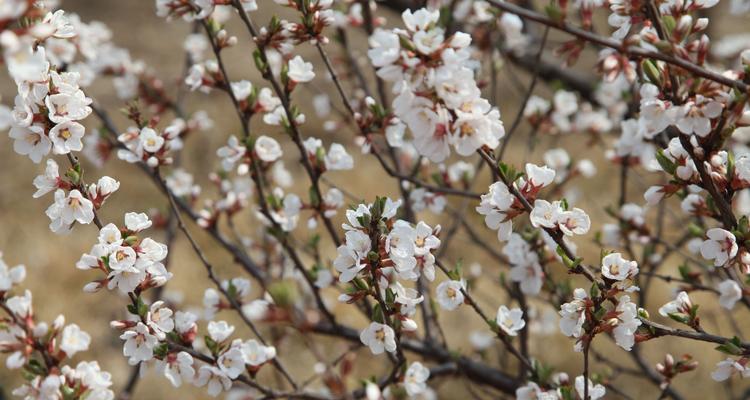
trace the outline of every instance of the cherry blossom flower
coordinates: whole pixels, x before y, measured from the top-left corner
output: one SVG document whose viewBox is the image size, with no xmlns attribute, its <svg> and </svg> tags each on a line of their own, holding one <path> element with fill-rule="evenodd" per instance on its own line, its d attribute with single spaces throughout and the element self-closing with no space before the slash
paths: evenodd
<svg viewBox="0 0 750 400">
<path fill-rule="evenodd" d="M 149 327 L 160 340 L 164 340 L 166 338 L 166 334 L 174 330 L 173 311 L 167 307 L 163 301 L 155 301 L 150 307 L 146 319 Z"/>
<path fill-rule="evenodd" d="M 418 188 L 411 191 L 409 198 L 409 200 L 412 204 L 412 207 L 415 212 L 420 212 L 428 209 L 433 213 L 438 215 L 442 213 L 447 203 L 446 197 L 429 191 L 423 188 Z"/>
<path fill-rule="evenodd" d="M 62 335 L 60 343 L 60 349 L 65 352 L 68 357 L 72 357 L 79 352 L 88 350 L 89 346 L 91 342 L 91 338 L 89 334 L 81 330 L 77 324 L 69 324 L 62 331 Z"/>
<path fill-rule="evenodd" d="M 327 170 L 348 170 L 354 167 L 353 158 L 349 155 L 341 144 L 333 143 L 330 147 L 324 158 L 325 166 Z"/>
<path fill-rule="evenodd" d="M 367 54 L 375 67 L 384 67 L 393 63 L 400 57 L 399 51 L 400 49 L 400 44 L 398 35 L 391 31 L 378 28 L 375 30 L 373 34 L 368 40 L 370 48 Z"/>
<path fill-rule="evenodd" d="M 605 256 L 602 260 L 602 275 L 612 280 L 621 281 L 632 277 L 638 273 L 638 267 L 636 262 L 624 259 L 620 253 L 612 253 Z"/>
<path fill-rule="evenodd" d="M 738 249 L 735 236 L 730 232 L 720 228 L 712 228 L 707 231 L 706 235 L 708 239 L 704 241 L 700 248 L 701 255 L 708 260 L 714 260 L 714 265 L 718 267 L 723 266 L 737 255 Z"/>
<path fill-rule="evenodd" d="M 291 80 L 298 83 L 302 83 L 311 81 L 315 76 L 312 63 L 306 62 L 300 56 L 296 56 L 290 60 L 288 64 L 288 75 Z"/>
<path fill-rule="evenodd" d="M 527 163 L 525 166 L 526 176 L 528 183 L 536 189 L 548 186 L 550 184 L 554 181 L 556 174 L 555 170 L 548 167 L 546 165 L 541 167 L 531 163 Z"/>
<path fill-rule="evenodd" d="M 545 399 L 550 398 L 550 400 L 558 398 L 557 393 L 551 394 L 541 389 L 536 383 L 532 382 L 528 382 L 526 385 L 520 386 L 516 389 L 515 394 L 517 400 L 528 400 Z"/>
<path fill-rule="evenodd" d="M 264 135 L 257 138 L 255 144 L 253 150 L 258 157 L 263 161 L 268 162 L 273 162 L 279 159 L 283 154 L 280 146 L 278 142 L 274 139 Z"/>
<path fill-rule="evenodd" d="M 563 212 L 560 201 L 551 203 L 542 199 L 537 199 L 534 203 L 534 207 L 530 214 L 530 219 L 533 226 L 537 227 L 552 228 L 556 228 L 561 215 Z"/>
<path fill-rule="evenodd" d="M 364 345 L 368 346 L 373 354 L 377 355 L 383 353 L 384 351 L 393 352 L 396 350 L 395 334 L 392 328 L 387 325 L 375 322 L 371 322 L 369 326 L 360 333 L 360 340 Z"/>
<path fill-rule="evenodd" d="M 559 313 L 562 318 L 560 320 L 560 329 L 564 335 L 571 337 L 578 338 L 582 335 L 583 331 L 582 328 L 586 318 L 585 310 L 587 301 L 589 300 L 586 291 L 578 287 L 574 292 L 574 299 L 570 302 L 562 305 Z"/>
<path fill-rule="evenodd" d="M 437 301 L 442 308 L 449 311 L 454 310 L 464 302 L 464 296 L 462 290 L 466 289 L 466 282 L 463 280 L 459 281 L 453 280 L 446 280 L 439 284 L 436 290 Z"/>
<path fill-rule="evenodd" d="M 367 265 L 360 261 L 366 256 L 370 249 L 370 239 L 367 235 L 360 231 L 350 231 L 346 233 L 346 244 L 337 248 L 338 255 L 333 264 L 335 269 L 340 272 L 339 282 L 349 282 Z"/>
<path fill-rule="evenodd" d="M 66 232 L 75 221 L 82 224 L 88 224 L 92 222 L 94 217 L 93 203 L 82 195 L 80 191 L 76 190 L 72 190 L 66 195 L 63 190 L 59 189 L 55 192 L 55 202 L 45 212 L 51 220 L 50 229 L 54 232 L 59 233 Z"/>
<path fill-rule="evenodd" d="M 689 312 L 692 307 L 692 303 L 688 295 L 685 291 L 680 291 L 674 300 L 667 303 L 662 306 L 658 311 L 661 316 L 667 317 L 671 314 L 680 313 L 684 314 Z"/>
<path fill-rule="evenodd" d="M 140 362 L 148 361 L 153 358 L 153 351 L 158 343 L 157 337 L 151 334 L 148 328 L 145 324 L 138 322 L 134 329 L 127 331 L 120 336 L 121 340 L 125 340 L 123 351 L 124 356 L 129 358 L 129 363 L 134 366 Z"/>
<path fill-rule="evenodd" d="M 740 300 L 743 296 L 743 291 L 739 284 L 733 280 L 729 279 L 723 281 L 716 287 L 719 292 L 719 304 L 723 307 L 729 310 L 733 308 L 736 302 Z"/>
<path fill-rule="evenodd" d="M 198 318 L 195 314 L 188 312 L 180 311 L 175 312 L 175 331 L 181 334 L 184 334 L 188 333 L 196 328 L 196 322 Z"/>
<path fill-rule="evenodd" d="M 153 224 L 145 213 L 129 212 L 125 214 L 124 219 L 125 225 L 127 229 L 133 232 L 139 232 L 148 228 Z"/>
<path fill-rule="evenodd" d="M 589 378 L 588 383 L 588 395 L 591 400 L 595 400 L 604 397 L 606 393 L 606 389 L 603 385 L 599 384 L 594 385 Z M 584 398 L 585 389 L 586 381 L 583 376 L 577 376 L 575 380 L 575 388 L 577 393 L 580 398 Z"/>
<path fill-rule="evenodd" d="M 509 273 L 509 278 L 514 282 L 518 283 L 521 290 L 524 294 L 535 295 L 539 293 L 543 284 L 543 280 L 544 274 L 539 263 L 537 254 L 532 250 L 530 245 L 518 233 L 512 233 L 507 244 L 502 250 L 503 254 L 507 257 L 512 266 Z"/>
<path fill-rule="evenodd" d="M 512 222 L 511 207 L 514 203 L 515 199 L 508 189 L 506 185 L 501 182 L 495 182 L 489 188 L 489 193 L 482 195 L 480 205 L 475 209 L 478 213 L 485 216 L 485 224 L 491 229 L 498 231 L 498 240 L 505 241 L 509 239 L 512 232 Z"/>
<path fill-rule="evenodd" d="M 695 134 L 701 137 L 707 136 L 711 130 L 711 119 L 718 117 L 721 113 L 723 108 L 722 104 L 712 99 L 706 98 L 701 95 L 696 95 L 695 101 L 689 101 L 680 107 L 680 111 L 676 119 L 676 125 L 679 130 L 686 134 Z"/>
<path fill-rule="evenodd" d="M 38 125 L 33 125 L 28 127 L 14 126 L 9 132 L 9 136 L 14 140 L 14 151 L 19 154 L 28 156 L 35 163 L 39 163 L 50 151 L 52 147 L 52 143 L 49 138 L 45 135 L 42 127 Z"/>
<path fill-rule="evenodd" d="M 424 366 L 419 362 L 413 362 L 406 371 L 404 379 L 404 387 L 409 396 L 416 396 L 424 392 L 427 387 L 425 382 L 429 379 L 430 373 L 429 369 Z"/>
<path fill-rule="evenodd" d="M 53 152 L 56 154 L 67 154 L 73 151 L 81 151 L 83 148 L 83 144 L 81 140 L 83 137 L 85 129 L 82 125 L 76 122 L 67 121 L 54 126 L 49 132 L 49 137 L 53 145 Z"/>
<path fill-rule="evenodd" d="M 265 346 L 253 339 L 251 339 L 241 344 L 240 349 L 245 363 L 253 367 L 258 367 L 271 360 L 276 357 L 276 349 L 272 346 Z"/>
<path fill-rule="evenodd" d="M 236 379 L 244 370 L 245 361 L 243 357 L 243 353 L 238 347 L 231 347 L 217 358 L 217 364 L 220 370 L 230 379 Z"/>
<path fill-rule="evenodd" d="M 508 309 L 504 304 L 498 308 L 496 319 L 497 326 L 504 332 L 510 336 L 517 336 L 518 332 L 523 329 L 526 324 L 523 318 L 523 311 L 518 308 Z"/>
<path fill-rule="evenodd" d="M 209 396 L 216 397 L 223 391 L 228 391 L 232 386 L 232 380 L 224 374 L 218 367 L 207 365 L 203 365 L 199 370 L 198 375 L 194 382 L 195 385 L 199 387 L 206 386 Z"/>
<path fill-rule="evenodd" d="M 240 143 L 236 136 L 233 135 L 228 138 L 228 144 L 218 149 L 216 153 L 222 160 L 222 166 L 225 171 L 231 171 L 236 163 L 246 154 L 246 147 Z M 256 142 L 256 147 L 259 141 L 261 141 L 261 150 L 264 140 L 260 140 L 267 136 L 260 136 Z M 261 157 L 260 153 L 259 156 L 262 160 L 267 153 L 264 153 Z M 278 147 L 278 143 L 276 143 L 276 147 Z M 280 148 L 278 148 L 279 152 Z"/>
<path fill-rule="evenodd" d="M 0 251 L 0 292 L 6 292 L 16 285 L 20 283 L 25 279 L 26 275 L 26 270 L 24 265 L 20 265 L 10 268 L 8 266 L 2 259 L 2 254 Z"/>
<path fill-rule="evenodd" d="M 638 316 L 638 310 L 636 305 L 630 301 L 629 296 L 621 296 L 618 301 L 616 312 L 618 313 L 617 318 L 616 325 L 613 331 L 615 338 L 616 344 L 625 350 L 630 351 L 635 341 L 634 333 L 642 323 Z"/>
<path fill-rule="evenodd" d="M 557 216 L 559 227 L 562 232 L 568 236 L 586 234 L 590 228 L 591 224 L 589 216 L 581 208 L 572 208 L 574 209 L 564 211 Z"/>
<path fill-rule="evenodd" d="M 209 335 L 211 339 L 218 343 L 224 342 L 234 331 L 234 326 L 230 325 L 225 321 L 210 321 L 207 327 Z"/>
<path fill-rule="evenodd" d="M 170 353 L 165 360 L 157 360 L 157 370 L 175 387 L 180 387 L 184 381 L 186 383 L 191 383 L 195 376 L 194 361 L 192 356 L 188 353 L 184 351 L 177 353 Z"/>
<path fill-rule="evenodd" d="M 716 364 L 716 368 L 711 375 L 712 379 L 718 382 L 723 382 L 730 378 L 733 374 L 738 373 L 744 378 L 750 377 L 750 370 L 746 366 L 746 361 L 742 360 L 738 361 L 728 358 Z"/>
<path fill-rule="evenodd" d="M 675 123 L 676 113 L 679 109 L 671 107 L 671 103 L 662 100 L 658 98 L 659 90 L 655 85 L 648 83 L 641 86 L 640 91 L 641 100 L 640 101 L 640 113 L 638 125 L 644 137 L 651 139 L 656 135 Z"/>
</svg>

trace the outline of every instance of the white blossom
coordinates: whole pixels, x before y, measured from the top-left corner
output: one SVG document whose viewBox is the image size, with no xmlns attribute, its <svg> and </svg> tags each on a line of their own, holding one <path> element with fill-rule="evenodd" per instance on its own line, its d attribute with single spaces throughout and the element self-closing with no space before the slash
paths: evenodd
<svg viewBox="0 0 750 400">
<path fill-rule="evenodd" d="M 719 291 L 719 304 L 723 307 L 730 310 L 734 307 L 735 303 L 740 300 L 743 296 L 743 290 L 737 282 L 731 279 L 726 279 L 717 286 L 717 290 Z"/>
<path fill-rule="evenodd" d="M 704 241 L 700 248 L 700 252 L 703 257 L 708 260 L 713 260 L 715 266 L 723 266 L 727 264 L 727 262 L 736 256 L 738 251 L 738 247 L 735 236 L 730 232 L 720 228 L 712 228 L 707 231 L 706 235 L 708 239 Z"/>
<path fill-rule="evenodd" d="M 89 334 L 79 328 L 79 326 L 75 324 L 69 324 L 62 331 L 62 335 L 60 343 L 60 349 L 65 352 L 68 357 L 74 356 L 77 352 L 86 351 L 91 343 L 91 338 Z"/>
<path fill-rule="evenodd" d="M 404 386 L 408 395 L 411 396 L 417 396 L 425 391 L 427 387 L 426 382 L 429 377 L 430 373 L 429 369 L 424 366 L 419 362 L 413 362 L 406 371 L 404 379 Z"/>
<path fill-rule="evenodd" d="M 501 305 L 497 311 L 496 322 L 499 328 L 504 332 L 510 336 L 517 336 L 518 332 L 523 329 L 526 324 L 523 318 L 523 311 L 518 308 L 508 309 L 505 305 Z"/>
<path fill-rule="evenodd" d="M 376 355 L 385 352 L 383 351 L 394 352 L 396 349 L 395 333 L 391 327 L 387 325 L 375 322 L 371 322 L 369 326 L 360 333 L 360 341 L 365 345 L 369 347 L 372 353 Z"/>
</svg>

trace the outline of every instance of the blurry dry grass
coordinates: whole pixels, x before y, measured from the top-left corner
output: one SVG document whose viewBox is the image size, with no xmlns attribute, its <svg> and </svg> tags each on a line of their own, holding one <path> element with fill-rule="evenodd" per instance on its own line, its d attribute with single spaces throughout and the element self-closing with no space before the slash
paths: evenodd
<svg viewBox="0 0 750 400">
<path fill-rule="evenodd" d="M 80 288 L 92 277 L 74 268 L 75 261 L 95 242 L 95 226 L 77 227 L 73 236 L 57 236 L 49 231 L 44 212 L 51 198 L 32 200 L 32 179 L 44 168 L 14 153 L 9 139 L 2 137 L 0 148 L 0 247 L 8 264 L 25 263 L 28 271 L 26 285 L 35 295 L 36 312 L 42 320 L 52 320 L 59 312 L 93 335 L 92 349 L 76 359 L 96 359 L 115 376 L 115 390 L 121 388 L 130 370 L 121 354 L 121 342 L 108 326 L 108 321 L 122 317 L 126 300 L 113 293 L 83 294 Z M 129 49 L 134 59 L 141 59 L 170 84 L 182 69 L 182 41 L 190 26 L 181 22 L 166 23 L 154 15 L 153 1 L 65 0 L 65 10 L 80 14 L 84 21 L 99 20 L 111 27 L 118 44 Z M 591 149 L 577 136 L 561 138 L 543 138 L 534 152 L 527 155 L 526 142 L 527 128 L 523 126 L 509 152 L 509 161 L 518 165 L 524 161 L 541 162 L 541 150 L 552 147 L 565 147 L 575 159 L 592 158 L 600 170 L 596 178 L 581 184 L 582 196 L 577 205 L 587 210 L 595 223 L 593 231 L 601 228 L 600 223 L 607 220 L 603 208 L 615 203 L 618 191 L 617 170 L 600 158 L 601 144 Z M 239 127 L 229 101 L 221 92 L 208 95 L 196 94 L 189 96 L 186 107 L 189 112 L 205 108 L 217 124 L 213 131 L 192 136 L 185 151 L 186 167 L 210 193 L 206 174 L 218 167 L 213 151 L 225 142 L 229 133 L 238 134 Z M 724 397 L 724 386 L 711 381 L 709 375 L 720 356 L 710 345 L 673 339 L 661 339 L 639 345 L 652 366 L 668 352 L 677 355 L 689 352 L 701 363 L 698 370 L 678 379 L 675 385 L 688 398 Z M 145 211 L 154 206 L 166 210 L 166 201 L 135 167 L 112 159 L 102 172 L 89 168 L 89 181 L 106 173 L 122 181 L 121 190 L 109 201 L 101 214 L 102 220 L 120 222 L 125 211 Z M 179 236 L 173 248 L 170 268 L 176 274 L 168 290 L 185 292 L 185 308 L 200 307 L 203 289 L 210 286 L 202 267 L 183 238 Z M 446 260 L 453 262 L 462 259 L 465 266 L 477 261 L 484 267 L 485 279 L 475 291 L 488 313 L 506 301 L 504 294 L 498 293 L 494 281 L 507 266 L 497 265 L 484 255 L 465 234 L 459 233 Z M 396 194 L 394 182 L 385 178 L 373 157 L 358 157 L 356 173 L 332 173 L 333 181 L 342 182 L 348 190 L 371 201 L 375 194 Z M 581 373 L 581 356 L 572 351 L 573 342 L 558 335 L 548 337 L 536 336 L 531 343 L 532 355 L 559 367 L 573 376 Z M 460 312 L 439 314 L 453 349 L 470 352 L 467 336 L 471 330 L 483 328 L 480 320 L 467 309 Z M 230 31 L 240 38 L 240 45 L 230 51 L 229 73 L 233 80 L 250 79 L 255 83 L 261 82 L 251 62 L 246 32 L 238 26 L 230 24 Z M 205 398 L 204 390 L 188 387 L 174 393 L 164 379 L 150 373 L 139 386 L 135 399 Z M 301 379 L 312 375 L 312 358 L 295 340 L 277 343 L 282 360 Z M 522 95 L 507 76 L 501 79 L 499 103 L 507 126 L 511 123 Z M 659 390 L 643 379 L 620 375 L 616 385 L 635 398 L 656 398 Z M 209 239 L 198 234 L 212 262 L 219 268 L 223 279 L 242 274 Z M 320 137 L 328 144 L 333 140 L 352 145 L 353 131 L 325 133 L 313 119 L 304 128 L 304 134 Z M 89 93 L 114 114 L 122 105 L 114 96 L 109 82 L 94 87 Z M 613 359 L 629 359 L 627 354 L 603 337 L 595 342 L 595 349 Z M 442 397 L 465 397 L 468 393 L 459 380 L 450 380 L 439 388 Z M 369 376 L 386 368 L 386 358 L 382 357 L 359 363 L 361 376 Z M 651 298 L 650 310 L 657 321 L 656 308 L 671 297 L 666 286 L 655 286 Z M 733 331 L 727 325 L 714 323 L 712 310 L 702 309 L 707 330 L 730 336 Z M 325 339 L 317 346 L 332 360 L 348 346 Z M 18 376 L 0 367 L 0 386 L 7 395 L 18 383 Z M 310 91 L 296 94 L 296 100 L 313 116 L 308 100 L 317 88 L 330 86 L 320 77 Z M 296 163 L 296 150 L 287 146 L 286 165 L 303 182 L 307 181 Z M 343 322 L 360 328 L 365 322 L 343 306 L 337 311 Z M 470 212 L 466 215 L 490 243 L 496 243 L 478 216 Z M 3 103 L 12 103 L 14 90 L 5 76 L 0 84 Z M 582 245 L 582 255 L 594 260 L 600 250 L 591 245 Z M 642 204 L 641 192 L 631 187 L 629 200 Z M 247 216 L 244 232 L 249 233 L 256 229 L 256 220 Z M 744 328 L 747 324 L 747 310 L 741 309 L 735 313 Z M 691 295 L 700 303 L 712 304 L 716 301 L 701 294 Z M 679 260 L 674 259 L 661 271 L 673 274 Z M 634 187 L 645 187 L 644 177 L 631 176 Z M 318 59 L 306 45 L 302 51 L 306 59 Z M 259 133 L 279 133 L 265 126 L 256 125 Z M 485 191 L 486 182 L 478 182 L 474 191 Z M 239 334 L 249 338 L 251 334 L 237 325 Z M 527 84 L 526 71 L 515 71 Z M 594 370 L 606 371 L 606 366 L 595 363 Z M 96 126 L 95 117 L 87 120 L 89 128 Z M 452 204 L 458 208 L 463 200 L 451 199 Z M 118 116 L 118 127 L 125 128 L 125 121 Z M 364 56 L 364 47 L 358 47 L 357 56 Z M 302 195 L 307 187 L 301 186 L 295 190 Z M 725 322 L 723 312 L 716 312 L 717 317 Z M 332 94 L 332 102 L 339 105 L 339 99 Z M 360 352 L 363 361 L 370 358 L 364 352 Z M 259 379 L 271 379 L 266 372 Z M 365 45 L 360 35 L 356 43 Z M 332 302 L 336 293 L 330 292 Z"/>
</svg>

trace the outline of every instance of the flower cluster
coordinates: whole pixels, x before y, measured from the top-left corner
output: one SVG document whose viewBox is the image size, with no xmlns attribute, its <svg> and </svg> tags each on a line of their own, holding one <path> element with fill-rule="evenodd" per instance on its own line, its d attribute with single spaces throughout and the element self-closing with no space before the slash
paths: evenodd
<svg viewBox="0 0 750 400">
<path fill-rule="evenodd" d="M 513 190 L 509 189 L 503 182 L 496 182 L 491 185 L 487 194 L 482 195 L 481 202 L 476 211 L 480 214 L 485 216 L 485 224 L 490 228 L 498 231 L 498 240 L 505 241 L 510 239 L 512 232 L 512 219 L 526 211 L 524 202 L 529 203 L 533 201 L 533 208 L 530 213 L 530 220 L 533 225 L 544 229 L 559 230 L 566 236 L 579 235 L 587 233 L 591 224 L 588 216 L 582 209 L 574 208 L 568 210 L 567 201 L 556 201 L 552 203 L 542 199 L 536 199 L 539 191 L 553 182 L 555 175 L 555 171 L 547 166 L 540 167 L 533 164 L 526 164 L 526 177 L 520 177 L 512 182 Z"/>
<path fill-rule="evenodd" d="M 395 216 L 401 203 L 387 198 L 378 198 L 373 204 L 362 204 L 346 213 L 347 222 L 342 226 L 346 230 L 345 243 L 337 249 L 338 255 L 333 264 L 339 274 L 339 282 L 352 282 L 352 289 L 340 297 L 341 301 L 354 302 L 370 294 L 383 302 L 381 321 L 373 321 L 360 335 L 361 341 L 371 349 L 374 354 L 396 351 L 395 333 L 393 327 L 386 322 L 395 317 L 401 330 L 408 332 L 417 330 L 417 324 L 412 318 L 416 312 L 416 306 L 425 299 L 416 289 L 405 287 L 400 281 L 417 281 L 422 276 L 431 281 L 435 279 L 435 257 L 433 253 L 441 244 L 437 236 L 441 227 L 433 228 L 421 221 L 415 226 L 403 220 L 396 220 Z"/>
<path fill-rule="evenodd" d="M 171 350 L 175 343 L 181 348 L 191 348 L 197 334 L 196 316 L 188 312 L 179 311 L 175 313 L 160 300 L 149 306 L 137 301 L 130 310 L 132 319 L 113 321 L 111 327 L 124 331 L 119 337 L 124 341 L 123 352 L 132 366 L 141 363 L 154 363 L 157 371 L 165 377 L 175 388 L 185 383 L 199 387 L 206 386 L 208 394 L 215 397 L 232 388 L 232 381 L 248 371 L 254 374 L 265 364 L 272 361 L 276 355 L 275 347 L 264 345 L 255 340 L 229 339 L 236 328 L 225 321 L 209 321 L 205 343 L 216 361 L 209 363 L 199 363 L 192 355 L 192 351 L 177 351 Z"/>
<path fill-rule="evenodd" d="M 586 398 L 585 395 L 588 392 L 588 398 L 594 400 L 602 398 L 606 395 L 606 387 L 599 383 L 595 384 L 590 379 L 586 382 L 585 376 L 577 376 L 572 384 L 566 373 L 556 373 L 551 378 L 551 384 L 549 388 L 540 387 L 536 382 L 528 382 L 527 384 L 516 389 L 515 395 L 518 400 L 547 399 L 553 400 L 578 398 L 582 399 Z M 588 391 L 583 387 L 587 384 Z"/>
<path fill-rule="evenodd" d="M 130 163 L 144 162 L 152 168 L 160 165 L 171 164 L 173 160 L 169 154 L 182 147 L 181 135 L 186 132 L 187 127 L 184 121 L 178 118 L 174 122 L 162 130 L 158 131 L 153 127 L 147 126 L 141 128 L 131 127 L 123 133 L 119 135 L 118 139 L 126 148 L 118 150 L 117 154 L 120 159 Z"/>
<path fill-rule="evenodd" d="M 76 396 L 99 400 L 114 399 L 111 376 L 108 372 L 102 371 L 96 361 L 87 362 L 83 361 L 72 367 L 65 363 L 77 353 L 87 351 L 91 343 L 91 336 L 80 328 L 77 324 L 66 324 L 64 315 L 60 315 L 50 324 L 37 321 L 32 304 L 32 293 L 26 289 L 24 294 L 12 296 L 11 292 L 25 279 L 26 273 L 25 267 L 21 265 L 10 268 L 3 260 L 0 252 L 0 304 L 7 316 L 0 318 L 2 325 L 0 329 L 0 353 L 8 354 L 5 365 L 9 370 L 22 368 L 26 371 L 27 382 L 13 391 L 13 395 L 26 398 L 59 398 Z"/>
<path fill-rule="evenodd" d="M 377 268 L 381 274 L 394 275 L 401 279 L 415 281 L 423 274 L 429 280 L 435 280 L 435 258 L 432 251 L 439 247 L 440 241 L 437 237 L 441 227 L 433 228 L 421 221 L 415 226 L 403 220 L 394 220 L 400 201 L 393 201 L 387 197 L 371 205 L 360 204 L 355 210 L 347 210 L 346 215 L 348 223 L 343 225 L 346 230 L 346 243 L 337 249 L 338 255 L 333 266 L 340 272 L 339 281 L 349 282 L 356 278 L 360 272 L 367 268 L 367 272 Z"/>
<path fill-rule="evenodd" d="M 441 162 L 449 156 L 451 145 L 459 155 L 467 156 L 484 146 L 495 149 L 505 133 L 499 111 L 482 98 L 471 67 L 470 52 L 471 36 L 460 31 L 446 38 L 446 30 L 438 25 L 439 12 L 421 9 L 413 13 L 407 9 L 402 16 L 406 29 L 384 30 L 379 28 L 370 38 L 370 48 L 368 54 L 372 63 L 378 70 L 377 75 L 386 81 L 394 83 L 393 92 L 397 95 L 392 104 L 395 117 L 391 119 L 386 130 L 386 136 L 390 145 L 400 147 L 405 145 L 404 133 L 406 126 L 410 130 L 414 147 L 419 153 L 434 162 Z"/>
<path fill-rule="evenodd" d="M 83 255 L 76 266 L 79 270 L 101 270 L 106 277 L 91 282 L 84 287 L 84 291 L 95 292 L 106 286 L 110 290 L 117 288 L 121 292 L 125 294 L 164 285 L 173 276 L 166 269 L 162 261 L 166 258 L 168 250 L 166 246 L 147 237 L 141 238 L 138 234 L 153 225 L 145 213 L 126 213 L 124 219 L 124 227 L 119 227 L 112 223 L 105 225 L 99 230 L 98 243 L 93 246 L 89 253 Z"/>
</svg>

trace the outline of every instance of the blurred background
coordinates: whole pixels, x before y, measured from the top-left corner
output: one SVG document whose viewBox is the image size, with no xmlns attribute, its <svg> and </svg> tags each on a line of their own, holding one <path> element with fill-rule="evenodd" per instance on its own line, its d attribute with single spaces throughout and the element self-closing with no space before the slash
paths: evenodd
<svg viewBox="0 0 750 400">
<path fill-rule="evenodd" d="M 7 265 L 26 264 L 28 275 L 24 285 L 33 291 L 35 310 L 40 320 L 50 321 L 61 313 L 92 335 L 91 350 L 76 355 L 75 360 L 98 360 L 103 368 L 113 374 L 117 394 L 130 373 L 117 332 L 109 329 L 108 321 L 124 317 L 126 299 L 115 292 L 83 293 L 81 287 L 94 277 L 75 268 L 76 260 L 94 244 L 97 232 L 94 225 L 76 227 L 72 236 L 57 236 L 50 231 L 44 212 L 51 202 L 50 196 L 32 200 L 33 178 L 45 169 L 14 153 L 10 138 L 0 136 L 0 249 Z M 156 16 L 153 0 L 65 0 L 61 8 L 80 15 L 83 21 L 100 20 L 112 30 L 115 43 L 129 50 L 133 59 L 142 60 L 173 92 L 184 69 L 183 42 L 191 27 L 183 21 L 168 22 Z M 578 135 L 541 138 L 533 151 L 527 150 L 528 125 L 522 124 L 507 154 L 507 162 L 520 166 L 527 161 L 541 164 L 544 150 L 558 146 L 567 150 L 573 160 L 591 159 L 599 169 L 595 178 L 576 180 L 577 195 L 567 197 L 590 214 L 593 224 L 590 234 L 575 240 L 584 259 L 597 259 L 600 250 L 591 240 L 604 223 L 612 222 L 603 209 L 617 203 L 619 168 L 604 161 L 603 152 L 615 135 L 594 144 Z M 309 116 L 302 135 L 320 137 L 327 148 L 331 142 L 343 143 L 355 157 L 355 171 L 327 173 L 331 180 L 369 202 L 377 195 L 399 196 L 395 182 L 384 174 L 373 156 L 361 155 L 354 143 L 355 132 L 350 128 L 327 131 L 312 111 L 311 96 L 327 91 L 335 108 L 341 105 L 312 47 L 304 45 L 299 50 L 305 60 L 314 60 L 318 74 L 313 83 L 295 92 L 293 100 Z M 227 95 L 216 90 L 210 94 L 190 93 L 183 106 L 188 113 L 205 109 L 216 124 L 212 130 L 191 135 L 184 150 L 183 165 L 203 188 L 202 198 L 216 196 L 207 174 L 220 168 L 215 152 L 231 134 L 240 135 L 239 125 Z M 638 346 L 652 367 L 669 353 L 677 357 L 690 352 L 700 364 L 697 370 L 679 377 L 673 385 L 688 398 L 720 398 L 743 391 L 739 378 L 719 384 L 709 379 L 715 363 L 724 358 L 708 344 L 672 338 L 651 340 Z M 107 174 L 121 181 L 120 189 L 99 213 L 102 220 L 120 223 L 125 212 L 167 211 L 167 201 L 137 168 L 114 157 L 99 171 L 84 159 L 88 182 Z M 471 270 L 482 272 L 474 293 L 487 313 L 493 315 L 498 306 L 508 301 L 496 282 L 508 268 L 491 260 L 464 231 L 459 231 L 444 259 L 449 263 L 460 261 Z M 180 233 L 171 248 L 170 270 L 175 273 L 166 290 L 171 299 L 183 298 L 182 309 L 202 309 L 203 290 L 211 286 L 204 269 Z M 582 372 L 581 355 L 572 351 L 573 342 L 558 333 L 531 335 L 531 354 L 574 377 Z M 530 78 L 528 71 L 506 64 L 501 72 L 496 94 L 506 127 L 512 123 Z M 238 37 L 239 45 L 224 54 L 232 81 L 247 79 L 263 87 L 252 61 L 252 47 L 245 30 L 234 17 L 228 26 L 229 33 Z M 463 308 L 453 312 L 439 312 L 452 350 L 472 355 L 469 333 L 483 328 L 483 322 L 471 311 Z M 175 392 L 164 378 L 148 372 L 134 394 L 135 399 L 208 398 L 203 389 L 186 386 Z M 647 380 L 595 360 L 592 371 L 613 374 L 614 384 L 632 398 L 658 398 L 660 390 Z M 314 359 L 294 334 L 276 344 L 281 359 L 300 380 L 313 375 Z M 293 191 L 306 199 L 307 178 L 299 166 L 296 150 L 277 128 L 254 122 L 254 133 L 274 136 L 284 145 L 286 166 L 298 181 Z M 728 324 L 723 310 L 712 309 L 716 295 L 697 292 L 690 297 L 701 305 L 704 327 L 709 331 L 727 337 L 738 332 Z M 472 387 L 457 376 L 430 383 L 442 398 L 497 398 L 499 394 Z M 191 222 L 188 227 L 195 233 L 223 279 L 242 275 L 242 270 Z M 129 125 L 118 111 L 125 105 L 116 97 L 108 79 L 104 79 L 86 92 L 110 113 L 121 130 Z M 385 357 L 371 358 L 367 349 L 356 352 L 354 376 L 363 377 L 384 373 L 390 365 Z M 498 251 L 502 247 L 473 210 L 475 203 L 449 197 L 451 207 L 468 210 L 465 219 Z M 612 360 L 622 360 L 632 368 L 632 358 L 603 335 L 595 341 L 594 350 Z M 642 205 L 642 194 L 653 177 L 639 169 L 632 172 L 628 200 Z M 655 320 L 667 323 L 655 311 L 673 296 L 670 286 L 659 284 L 653 288 L 648 309 Z M 723 4 L 714 18 L 721 17 L 717 32 L 742 32 L 749 20 L 726 16 Z M 346 350 L 349 344 L 312 336 L 325 358 L 332 359 Z M 19 383 L 19 373 L 1 368 L 0 385 L 6 397 Z M 365 36 L 358 32 L 352 35 L 354 53 L 367 75 Z M 342 322 L 357 328 L 365 327 L 365 321 L 345 305 L 336 307 Z M 495 365 L 510 361 L 498 343 L 478 356 Z M 5 73 L 0 83 L 3 104 L 12 105 L 15 89 Z M 259 0 L 262 9 L 252 17 L 263 24 L 276 9 L 270 0 Z M 555 309 L 532 300 L 537 315 L 551 317 L 553 328 L 557 323 Z M 256 232 L 258 222 L 248 213 L 238 228 L 244 235 Z M 225 312 L 219 317 L 236 323 L 236 337 L 253 337 L 231 313 Z M 585 56 L 575 68 L 593 78 L 591 56 Z M 733 312 L 742 329 L 749 325 L 747 310 L 738 306 Z M 681 257 L 675 255 L 660 272 L 674 276 Z M 419 216 L 430 223 L 452 224 L 451 218 L 438 218 L 426 211 Z M 336 45 L 328 49 L 338 66 L 344 62 Z M 477 181 L 472 191 L 486 192 L 488 177 Z M 550 98 L 550 86 L 540 83 L 535 93 Z M 681 236 L 683 227 L 675 224 L 668 229 L 670 238 Z M 391 26 L 399 23 L 398 15 L 382 10 Z M 335 256 L 335 247 L 324 241 L 328 261 Z M 565 38 L 552 33 L 548 49 Z M 334 305 L 337 293 L 329 288 L 324 294 Z M 85 121 L 89 130 L 98 124 L 93 115 Z M 155 240 L 164 241 L 164 232 L 150 231 Z M 258 378 L 271 382 L 272 374 L 265 370 Z M 308 235 L 302 219 L 297 234 Z M 262 296 L 256 284 L 250 297 Z M 352 379 L 351 390 L 360 384 Z"/>
</svg>

